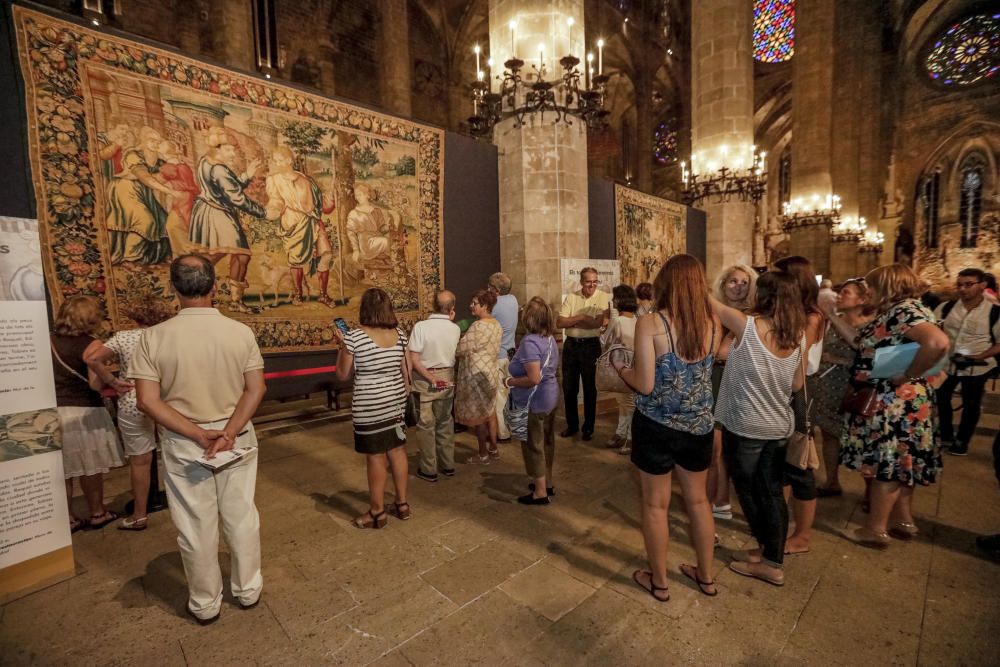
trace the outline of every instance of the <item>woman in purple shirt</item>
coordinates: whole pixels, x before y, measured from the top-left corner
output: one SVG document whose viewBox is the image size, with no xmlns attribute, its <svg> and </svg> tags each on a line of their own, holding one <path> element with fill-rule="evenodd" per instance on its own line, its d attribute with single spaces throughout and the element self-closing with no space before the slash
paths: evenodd
<svg viewBox="0 0 1000 667">
<path fill-rule="evenodd" d="M 541 297 L 533 297 L 524 308 L 522 320 L 526 333 L 509 365 L 510 376 L 503 383 L 511 389 L 514 406 L 528 405 L 527 439 L 521 445 L 527 474 L 534 480 L 529 486 L 532 492 L 518 498 L 518 502 L 529 505 L 547 505 L 555 489 L 551 486 L 554 454 L 554 418 L 559 396 L 556 374 L 559 358 L 558 349 L 553 336 L 555 320 L 551 309 Z"/>
</svg>

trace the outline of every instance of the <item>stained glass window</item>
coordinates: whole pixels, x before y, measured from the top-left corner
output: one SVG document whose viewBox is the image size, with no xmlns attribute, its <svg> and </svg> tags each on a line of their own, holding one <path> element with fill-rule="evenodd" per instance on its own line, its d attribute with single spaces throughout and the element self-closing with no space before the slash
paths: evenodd
<svg viewBox="0 0 1000 667">
<path fill-rule="evenodd" d="M 960 248 L 976 247 L 980 221 L 985 161 L 982 156 L 973 153 L 963 161 L 961 170 L 960 193 L 959 220 L 961 227 Z"/>
<path fill-rule="evenodd" d="M 757 61 L 768 63 L 786 62 L 793 56 L 794 48 L 795 0 L 756 0 L 754 6 L 754 15 L 753 38 L 754 56 Z"/>
<path fill-rule="evenodd" d="M 952 25 L 945 30 L 934 43 L 925 60 L 925 66 L 928 74 L 933 81 L 948 86 L 971 85 L 992 77 L 1000 70 L 1000 13 L 991 15 L 974 15 Z"/>
<path fill-rule="evenodd" d="M 936 171 L 923 179 L 918 192 L 918 199 L 925 227 L 924 232 L 925 247 L 936 248 L 939 244 L 939 198 L 940 172 Z"/>
<path fill-rule="evenodd" d="M 653 147 L 654 153 L 654 158 L 658 163 L 666 165 L 676 162 L 678 158 L 678 134 L 674 122 L 670 120 L 665 120 L 658 125 L 654 132 L 654 143 Z"/>
</svg>

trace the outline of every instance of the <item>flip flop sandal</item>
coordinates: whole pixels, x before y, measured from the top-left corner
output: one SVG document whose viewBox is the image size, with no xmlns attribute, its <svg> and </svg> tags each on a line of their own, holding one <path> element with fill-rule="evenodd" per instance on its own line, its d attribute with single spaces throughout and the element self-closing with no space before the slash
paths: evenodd
<svg viewBox="0 0 1000 667">
<path fill-rule="evenodd" d="M 784 580 L 773 578 L 764 573 L 755 571 L 754 566 L 760 563 L 733 562 L 729 564 L 729 569 L 736 573 L 749 578 L 754 578 L 777 587 L 784 586 Z"/>
<path fill-rule="evenodd" d="M 128 517 L 121 521 L 117 527 L 118 530 L 129 531 L 140 531 L 145 530 L 148 526 L 148 517 L 144 517 L 135 519 Z"/>
<path fill-rule="evenodd" d="M 656 595 L 656 591 L 669 591 L 668 587 L 657 587 L 653 582 L 651 571 L 635 570 L 632 575 L 633 581 L 641 588 L 650 594 L 656 601 L 665 603 L 669 601 L 670 597 L 669 592 L 666 598 L 661 598 Z M 649 574 L 649 586 L 644 585 L 639 578 L 640 574 Z"/>
<path fill-rule="evenodd" d="M 680 572 L 695 583 L 703 595 L 713 597 L 718 595 L 718 590 L 714 582 L 704 582 L 699 577 L 697 567 L 689 564 L 682 564 L 680 567 Z M 707 587 L 711 587 L 711 591 L 707 590 Z"/>
<path fill-rule="evenodd" d="M 107 509 L 103 514 L 91 516 L 87 522 L 87 530 L 98 530 L 115 521 L 120 518 L 118 514 Z M 96 522 L 94 520 L 96 519 L 100 519 Z"/>
<path fill-rule="evenodd" d="M 84 521 L 74 517 L 70 522 L 71 533 L 74 533 L 84 529 L 85 525 Z"/>
</svg>

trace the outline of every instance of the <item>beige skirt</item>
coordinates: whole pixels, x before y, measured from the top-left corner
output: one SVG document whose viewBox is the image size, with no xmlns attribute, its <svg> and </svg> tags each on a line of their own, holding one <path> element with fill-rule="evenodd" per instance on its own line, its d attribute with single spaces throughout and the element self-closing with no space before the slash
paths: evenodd
<svg viewBox="0 0 1000 667">
<path fill-rule="evenodd" d="M 65 479 L 107 473 L 110 469 L 124 465 L 121 449 L 114 424 L 108 411 L 103 407 L 57 407 L 62 433 L 62 449 L 64 468 Z"/>
</svg>

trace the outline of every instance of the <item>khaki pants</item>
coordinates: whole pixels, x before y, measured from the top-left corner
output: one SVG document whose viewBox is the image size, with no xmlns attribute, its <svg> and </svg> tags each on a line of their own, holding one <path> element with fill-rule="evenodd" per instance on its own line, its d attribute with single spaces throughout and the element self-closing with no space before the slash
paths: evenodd
<svg viewBox="0 0 1000 667">
<path fill-rule="evenodd" d="M 509 390 L 501 380 L 498 384 L 495 404 L 498 428 L 497 436 L 499 440 L 508 440 L 511 436 L 510 431 L 504 416 L 504 408 L 507 402 Z M 509 359 L 506 358 L 498 360 L 499 374 L 499 378 L 504 378 L 507 374 Z"/>
<path fill-rule="evenodd" d="M 200 446 L 183 436 L 161 428 L 161 443 L 166 474 L 165 483 L 172 519 L 179 533 L 177 540 L 189 589 L 188 609 L 198 618 L 207 619 L 216 616 L 221 608 L 223 584 L 218 551 L 220 517 L 222 531 L 231 553 L 230 580 L 232 594 L 244 605 L 254 604 L 261 594 L 262 586 L 259 517 L 254 502 L 257 462 L 257 451 L 248 454 L 241 460 L 215 473 L 194 461 L 204 453 Z M 248 424 L 246 434 L 237 439 L 236 447 L 257 446 L 257 439 L 252 425 Z M 226 421 L 201 425 L 207 429 L 222 429 Z"/>
<path fill-rule="evenodd" d="M 521 443 L 523 457 L 527 474 L 534 479 L 545 476 L 547 485 L 552 486 L 552 478 L 555 438 L 554 434 L 555 410 L 548 413 L 529 413 L 527 425 L 527 440 Z"/>
<path fill-rule="evenodd" d="M 631 393 L 616 393 L 619 417 L 615 435 L 627 440 L 631 440 L 631 428 L 632 420 L 635 409 L 635 394 Z"/>
<path fill-rule="evenodd" d="M 420 394 L 420 412 L 417 425 L 418 469 L 426 475 L 437 475 L 438 463 L 444 470 L 454 470 L 454 420 L 452 411 L 454 402 L 454 387 L 441 390 L 434 390 L 424 378 L 414 377 L 413 390 Z M 454 383 L 454 369 L 446 369 L 430 369 L 433 376 L 438 379 Z"/>
</svg>

